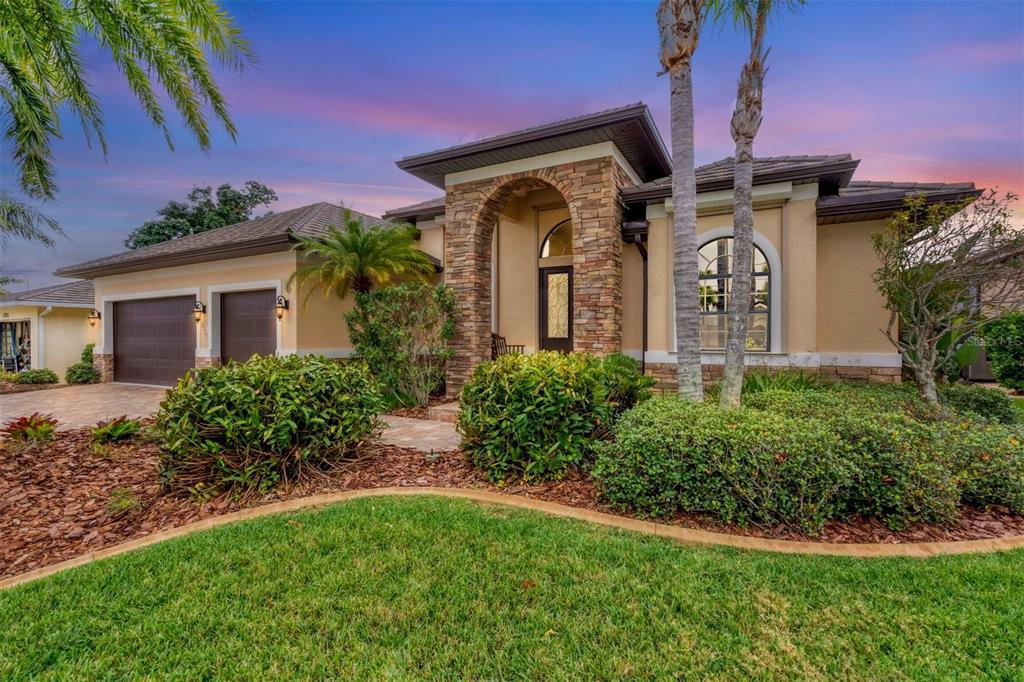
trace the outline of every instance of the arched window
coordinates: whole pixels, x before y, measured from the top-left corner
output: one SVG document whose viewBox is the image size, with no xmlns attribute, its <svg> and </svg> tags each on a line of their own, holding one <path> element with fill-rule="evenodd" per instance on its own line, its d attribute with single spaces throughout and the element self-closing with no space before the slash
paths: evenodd
<svg viewBox="0 0 1024 682">
<path fill-rule="evenodd" d="M 542 245 L 540 256 L 542 258 L 564 256 L 569 256 L 573 255 L 573 240 L 571 220 L 566 220 L 559 223 L 553 228 L 549 232 Z"/>
<path fill-rule="evenodd" d="M 706 243 L 699 249 L 700 279 L 700 341 L 702 349 L 716 351 L 725 349 L 728 331 L 728 311 L 731 304 L 732 292 L 733 237 L 722 237 Z M 754 245 L 753 261 L 752 294 L 746 346 L 749 351 L 767 351 L 771 348 L 770 329 L 770 270 L 768 260 L 761 249 Z"/>
</svg>

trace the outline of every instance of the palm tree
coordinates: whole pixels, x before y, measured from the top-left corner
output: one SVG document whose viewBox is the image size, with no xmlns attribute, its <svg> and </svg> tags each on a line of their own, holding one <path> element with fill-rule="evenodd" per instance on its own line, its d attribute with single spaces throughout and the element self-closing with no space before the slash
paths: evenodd
<svg viewBox="0 0 1024 682">
<path fill-rule="evenodd" d="M 753 172 L 753 143 L 762 121 L 763 84 L 766 72 L 767 52 L 763 46 L 767 22 L 775 6 L 774 0 L 734 0 L 716 7 L 717 15 L 731 9 L 734 24 L 747 30 L 750 36 L 750 53 L 739 77 L 736 103 L 731 120 L 731 135 L 735 145 L 734 160 L 734 187 L 732 295 L 728 311 L 728 330 L 723 380 L 719 403 L 727 408 L 740 406 L 744 374 L 747 328 L 751 295 L 753 244 L 753 215 L 752 194 Z M 796 7 L 802 0 L 787 0 L 788 7 Z"/>
<path fill-rule="evenodd" d="M 434 271 L 433 264 L 427 255 L 415 247 L 415 228 L 407 223 L 387 223 L 368 227 L 361 218 L 346 210 L 343 228 L 330 225 L 325 236 L 316 238 L 300 236 L 294 248 L 315 262 L 297 269 L 288 282 L 289 289 L 294 283 L 300 287 L 308 281 L 313 284 L 306 298 L 318 287 L 326 295 L 333 293 L 339 298 L 344 298 L 351 288 L 364 295 L 374 288 L 388 285 L 400 278 L 411 278 L 429 281 Z"/>
<path fill-rule="evenodd" d="M 674 256 L 675 315 L 677 338 L 677 382 L 680 395 L 699 402 L 703 397 L 699 334 L 699 276 L 696 205 L 696 183 L 694 163 L 694 116 L 691 59 L 697 47 L 701 28 L 707 13 L 708 3 L 704 0 L 662 0 L 657 12 L 660 40 L 660 62 L 670 81 L 670 98 L 673 176 L 672 185 Z"/>
<path fill-rule="evenodd" d="M 0 47 L 0 110 L 7 122 L 4 136 L 11 148 L 21 190 L 32 199 L 53 200 L 57 191 L 50 141 L 61 135 L 60 110 L 64 107 L 77 116 L 89 140 L 95 139 L 105 154 L 107 148 L 101 110 L 87 79 L 80 49 L 82 40 L 94 41 L 108 51 L 150 120 L 161 130 L 169 146 L 174 147 L 161 100 L 154 91 L 154 78 L 204 150 L 210 147 L 210 132 L 204 108 L 208 106 L 233 139 L 237 132 L 212 76 L 207 54 L 230 67 L 240 69 L 252 59 L 248 45 L 228 15 L 211 0 L 162 0 L 158 2 L 111 2 L 103 0 L 7 0 L 0 3 L 0 25 L 4 28 Z M 60 233 L 56 223 L 5 193 L 0 196 L 0 234 L 49 242 L 47 231 Z"/>
<path fill-rule="evenodd" d="M 13 284 L 17 284 L 24 283 L 24 280 L 14 277 L 0 274 L 0 296 L 6 296 L 9 292 L 6 288 Z"/>
</svg>

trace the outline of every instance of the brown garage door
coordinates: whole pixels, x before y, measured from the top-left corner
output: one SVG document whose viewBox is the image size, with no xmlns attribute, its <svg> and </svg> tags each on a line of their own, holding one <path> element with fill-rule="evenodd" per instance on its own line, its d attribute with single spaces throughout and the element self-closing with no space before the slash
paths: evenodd
<svg viewBox="0 0 1024 682">
<path fill-rule="evenodd" d="M 273 355 L 276 351 L 276 319 L 275 312 L 276 290 L 258 290 L 252 291 L 225 293 L 221 295 L 220 311 L 221 319 L 221 360 L 225 363 L 231 360 L 243 362 L 255 355 Z"/>
<path fill-rule="evenodd" d="M 195 344 L 196 324 L 193 317 L 194 296 L 126 301 L 114 303 L 114 381 L 165 385 L 172 385 L 195 365 Z"/>
</svg>

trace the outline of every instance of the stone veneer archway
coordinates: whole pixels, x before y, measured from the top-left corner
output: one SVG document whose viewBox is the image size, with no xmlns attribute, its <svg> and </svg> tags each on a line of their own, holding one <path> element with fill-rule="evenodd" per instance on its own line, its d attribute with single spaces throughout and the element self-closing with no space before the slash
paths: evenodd
<svg viewBox="0 0 1024 682">
<path fill-rule="evenodd" d="M 455 396 L 465 383 L 475 365 L 490 358 L 491 308 L 491 242 L 500 212 L 517 190 L 552 187 L 558 190 L 567 203 L 573 226 L 574 251 L 573 262 L 573 350 L 603 354 L 620 351 L 622 335 L 622 257 L 620 188 L 633 183 L 611 156 L 461 183 L 447 187 L 445 235 L 445 281 L 454 291 L 461 313 L 452 347 L 455 354 L 448 364 L 447 383 L 449 396 Z"/>
</svg>

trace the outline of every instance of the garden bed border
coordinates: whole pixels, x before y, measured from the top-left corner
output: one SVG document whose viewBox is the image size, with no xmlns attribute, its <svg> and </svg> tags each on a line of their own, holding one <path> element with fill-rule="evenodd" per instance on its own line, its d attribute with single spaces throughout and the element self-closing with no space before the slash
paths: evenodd
<svg viewBox="0 0 1024 682">
<path fill-rule="evenodd" d="M 245 520 L 294 511 L 302 511 L 367 497 L 434 496 L 472 500 L 477 502 L 531 510 L 614 528 L 663 537 L 686 546 L 699 547 L 721 546 L 747 550 L 792 554 L 865 558 L 896 557 L 926 558 L 935 556 L 993 552 L 1024 548 L 1024 535 L 973 540 L 902 543 L 826 543 L 773 539 L 727 534 L 642 520 L 515 495 L 468 488 L 426 487 L 387 487 L 351 490 L 293 499 L 250 508 L 201 520 L 152 534 L 1 580 L 0 590 L 7 589 L 99 560 L 115 556 L 189 534 Z"/>
</svg>

